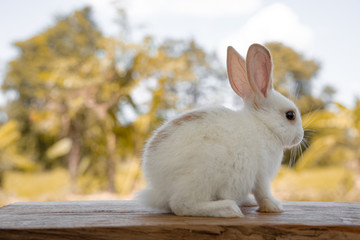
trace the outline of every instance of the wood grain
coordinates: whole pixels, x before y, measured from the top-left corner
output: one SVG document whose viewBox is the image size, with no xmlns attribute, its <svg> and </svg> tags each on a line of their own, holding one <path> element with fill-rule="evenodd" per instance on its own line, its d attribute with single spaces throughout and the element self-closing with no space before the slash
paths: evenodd
<svg viewBox="0 0 360 240">
<path fill-rule="evenodd" d="M 222 218 L 188 217 L 181 217 L 168 213 L 156 211 L 145 207 L 134 201 L 79 201 L 77 202 L 51 202 L 17 203 L 0 208 L 0 239 L 132 239 L 242 239 L 360 239 L 360 203 L 297 202 L 287 202 L 283 203 L 286 212 L 279 214 L 270 214 L 258 213 L 255 207 L 242 207 L 245 217 L 228 219 Z"/>
</svg>

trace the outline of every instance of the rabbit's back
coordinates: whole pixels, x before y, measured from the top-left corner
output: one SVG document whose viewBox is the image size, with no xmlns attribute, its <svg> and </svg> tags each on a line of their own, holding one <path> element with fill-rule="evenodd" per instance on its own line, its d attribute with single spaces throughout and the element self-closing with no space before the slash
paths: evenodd
<svg viewBox="0 0 360 240">
<path fill-rule="evenodd" d="M 166 123 L 156 131 L 147 143 L 145 148 L 143 162 L 145 166 L 151 163 L 152 167 L 156 163 L 168 165 L 168 163 L 177 168 L 181 165 L 187 165 L 189 161 L 194 162 L 194 160 L 182 158 L 185 155 L 190 156 L 199 153 L 204 154 L 207 152 L 212 153 L 217 148 L 224 148 L 231 152 L 231 145 L 243 138 L 247 131 L 251 132 L 246 120 L 241 117 L 241 112 L 239 113 L 223 107 L 215 107 L 213 108 L 206 108 L 188 112 Z M 234 130 L 234 124 L 239 126 L 240 130 Z M 209 147 L 208 152 L 206 147 Z"/>
</svg>

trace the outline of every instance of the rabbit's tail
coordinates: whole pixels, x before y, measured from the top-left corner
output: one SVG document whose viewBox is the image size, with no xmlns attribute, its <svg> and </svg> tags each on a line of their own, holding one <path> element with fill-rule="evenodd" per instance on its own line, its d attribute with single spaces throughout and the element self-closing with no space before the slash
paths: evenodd
<svg viewBox="0 0 360 240">
<path fill-rule="evenodd" d="M 169 205 L 169 200 L 165 195 L 164 193 L 150 188 L 151 189 L 145 189 L 138 192 L 135 198 L 139 201 L 146 205 L 156 209 L 163 210 L 170 210 Z"/>
</svg>

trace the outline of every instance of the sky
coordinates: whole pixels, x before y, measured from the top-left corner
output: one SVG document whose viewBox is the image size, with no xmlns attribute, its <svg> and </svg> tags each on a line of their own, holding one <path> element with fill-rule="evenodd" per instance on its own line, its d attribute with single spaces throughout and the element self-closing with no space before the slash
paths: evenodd
<svg viewBox="0 0 360 240">
<path fill-rule="evenodd" d="M 360 1 L 356 0 L 335 1 L 331 0 L 290 0 L 286 1 L 266 0 L 124 0 L 117 1 L 111 0 L 10 0 L 0 0 L 0 82 L 6 73 L 6 63 L 15 58 L 18 52 L 11 44 L 17 41 L 25 40 L 37 34 L 54 25 L 56 21 L 56 16 L 66 15 L 77 9 L 87 6 L 93 6 L 95 22 L 106 35 L 114 35 L 118 34 L 119 29 L 116 23 L 116 4 L 126 8 L 131 31 L 131 37 L 135 42 L 147 35 L 151 35 L 159 42 L 166 38 L 189 39 L 194 39 L 209 52 L 216 51 L 225 68 L 226 46 L 233 45 L 242 55 L 246 55 L 247 48 L 254 42 L 263 43 L 270 41 L 279 41 L 302 53 L 307 58 L 315 59 L 322 67 L 313 82 L 313 91 L 315 95 L 320 93 L 323 86 L 330 85 L 336 89 L 335 100 L 349 107 L 353 107 L 356 97 L 360 98 L 360 27 Z M 4 105 L 6 101 L 4 95 L 0 93 L 0 105 Z"/>
</svg>

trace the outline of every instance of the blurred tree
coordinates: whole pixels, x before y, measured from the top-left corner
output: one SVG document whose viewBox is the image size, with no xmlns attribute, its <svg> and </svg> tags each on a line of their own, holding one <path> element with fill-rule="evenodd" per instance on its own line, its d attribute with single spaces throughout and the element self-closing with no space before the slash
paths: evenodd
<svg viewBox="0 0 360 240">
<path fill-rule="evenodd" d="M 140 152 L 144 142 L 150 131 L 179 104 L 176 94 L 184 91 L 181 86 L 187 83 L 195 84 L 199 76 L 222 75 L 221 70 L 215 70 L 211 64 L 212 59 L 192 41 L 168 41 L 157 46 L 150 36 L 139 43 L 128 42 L 121 35 L 119 39 L 104 37 L 92 21 L 90 8 L 85 8 L 58 20 L 55 26 L 32 38 L 15 44 L 20 50 L 19 56 L 11 62 L 2 88 L 6 91 L 17 91 L 17 98 L 8 104 L 7 113 L 10 120 L 18 122 L 18 130 L 22 137 L 18 139 L 16 146 L 18 152 L 25 155 L 45 168 L 67 165 L 74 185 L 78 175 L 89 175 L 98 179 L 107 179 L 108 190 L 115 191 L 114 177 L 117 161 L 131 157 Z M 146 108 L 134 100 L 134 92 L 139 85 L 153 81 L 153 86 L 147 89 L 151 96 Z M 189 94 L 195 96 L 193 101 L 180 103 L 183 109 L 193 106 L 202 95 L 195 91 Z M 129 111 L 136 113 L 135 121 L 121 121 L 128 118 Z"/>
<path fill-rule="evenodd" d="M 323 109 L 325 105 L 322 99 L 314 97 L 312 94 L 312 81 L 320 68 L 319 63 L 312 59 L 305 59 L 302 55 L 291 48 L 278 42 L 270 42 L 265 45 L 270 51 L 272 53 L 274 65 L 273 79 L 275 88 L 283 94 L 293 99 L 299 108 L 302 114 L 308 113 L 318 109 Z"/>
<path fill-rule="evenodd" d="M 331 103 L 332 105 L 333 99 L 334 94 L 335 96 L 336 91 L 332 86 L 326 85 L 327 86 L 323 87 L 321 94 L 321 97 L 325 103 L 326 106 L 329 106 Z"/>
<path fill-rule="evenodd" d="M 10 119 L 15 119 L 20 123 L 22 139 L 18 142 L 20 150 L 32 155 L 32 159 L 37 159 L 46 168 L 50 168 L 60 163 L 54 159 L 66 156 L 70 173 L 73 181 L 76 177 L 77 168 L 81 154 L 82 135 L 87 126 L 84 123 L 84 119 L 91 118 L 93 114 L 89 114 L 84 107 L 84 101 L 96 96 L 97 89 L 96 85 L 101 85 L 100 77 L 104 68 L 100 56 L 105 40 L 90 18 L 90 9 L 86 8 L 81 11 L 77 11 L 68 17 L 60 18 L 55 26 L 32 38 L 15 44 L 20 50 L 20 56 L 9 64 L 9 70 L 5 78 L 3 89 L 8 90 L 15 90 L 19 97 L 8 105 L 8 115 Z M 63 142 L 67 140 L 69 147 L 64 147 L 64 144 L 57 143 L 59 140 Z M 54 156 L 51 152 L 58 152 Z"/>
<path fill-rule="evenodd" d="M 273 75 L 275 87 L 282 91 L 287 92 L 297 98 L 298 98 L 304 95 L 311 95 L 311 80 L 315 75 L 319 69 L 319 64 L 314 60 L 307 60 L 300 54 L 291 48 L 286 46 L 281 43 L 277 42 L 271 42 L 266 44 L 266 46 L 271 52 L 273 56 L 274 67 L 274 71 Z M 293 86 L 287 89 L 286 88 L 289 84 Z M 291 92 L 288 92 L 290 88 Z"/>
</svg>

